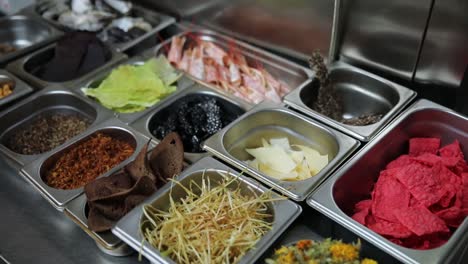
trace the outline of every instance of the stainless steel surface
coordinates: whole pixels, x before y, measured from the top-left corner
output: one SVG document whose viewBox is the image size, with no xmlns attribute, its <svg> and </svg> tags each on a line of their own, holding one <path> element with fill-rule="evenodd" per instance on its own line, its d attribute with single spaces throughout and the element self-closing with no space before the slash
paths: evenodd
<svg viewBox="0 0 468 264">
<path fill-rule="evenodd" d="M 113 70 L 120 66 L 129 64 L 132 65 L 142 65 L 146 61 L 152 57 L 148 56 L 146 57 L 135 57 L 101 71 L 80 83 L 77 83 L 72 89 L 95 107 L 98 108 L 103 108 L 108 111 L 112 111 L 115 117 L 116 117 L 125 123 L 128 124 L 136 120 L 152 110 L 158 105 L 176 95 L 180 91 L 194 84 L 194 82 L 190 79 L 184 76 L 181 77 L 177 82 L 177 90 L 172 94 L 164 98 L 153 106 L 149 107 L 142 111 L 134 113 L 119 113 L 107 108 L 102 105 L 96 100 L 92 98 L 85 95 L 80 89 L 84 87 L 91 88 L 96 88 L 100 85 L 102 81 L 108 77 Z"/>
<path fill-rule="evenodd" d="M 225 165 L 209 157 L 199 161 L 188 168 L 177 178 L 183 186 L 188 186 L 189 182 L 201 183 L 203 174 L 210 178 L 211 186 L 214 186 L 226 176 L 236 176 L 240 182 L 240 187 L 246 196 L 253 193 L 259 195 L 269 190 L 268 189 L 234 171 Z M 300 206 L 286 199 L 269 203 L 269 209 L 273 215 L 272 224 L 272 229 L 261 238 L 255 246 L 255 249 L 249 251 L 242 257 L 238 263 L 253 263 L 286 229 L 300 214 L 302 210 Z M 142 238 L 140 228 L 140 222 L 142 219 L 142 204 L 134 209 L 117 223 L 117 225 L 111 231 L 132 247 L 137 250 L 141 249 L 142 254 L 152 262 L 157 263 L 175 263 L 170 259 L 165 257 Z M 162 210 L 167 210 L 169 206 L 168 199 L 172 196 L 176 201 L 185 196 L 186 192 L 179 186 L 171 186 L 171 183 L 166 185 L 145 201 Z M 273 198 L 280 196 L 273 194 Z M 218 174 L 219 171 L 224 174 Z M 143 240 L 143 247 L 141 245 Z"/>
<path fill-rule="evenodd" d="M 407 152 L 407 143 L 410 137 L 441 137 L 442 145 L 450 143 L 457 139 L 463 147 L 465 156 L 468 155 L 468 119 L 446 108 L 426 100 L 420 100 L 401 115 L 369 143 L 362 148 L 350 161 L 343 166 L 308 198 L 307 203 L 314 208 L 350 230 L 401 261 L 407 263 L 450 263 L 459 261 L 461 251 L 467 246 L 468 218 L 458 228 L 447 243 L 440 247 L 428 250 L 417 250 L 401 247 L 391 242 L 355 221 L 351 217 L 355 203 L 368 196 L 381 170 L 385 168 L 386 164 L 400 155 Z"/>
<path fill-rule="evenodd" d="M 205 141 L 204 148 L 221 159 L 253 176 L 253 177 L 296 201 L 302 201 L 346 159 L 360 146 L 358 141 L 337 131 L 325 127 L 286 108 L 270 103 L 263 102 Z M 292 144 L 299 144 L 311 146 L 321 153 L 329 155 L 329 163 L 316 175 L 308 179 L 300 181 L 280 181 L 250 167 L 244 162 L 252 158 L 244 149 L 261 146 L 261 138 L 267 139 L 274 137 L 287 137 Z"/>
<path fill-rule="evenodd" d="M 25 81 L 38 88 L 44 88 L 53 85 L 60 85 L 64 88 L 67 88 L 92 76 L 96 73 L 121 61 L 127 58 L 127 56 L 112 49 L 110 49 L 111 55 L 110 59 L 103 65 L 75 79 L 63 82 L 49 82 L 38 77 L 31 73 L 31 71 L 40 67 L 50 61 L 53 57 L 56 44 L 52 44 L 12 62 L 7 65 L 7 70 L 13 73 Z"/>
<path fill-rule="evenodd" d="M 284 98 L 285 103 L 298 110 L 328 125 L 354 137 L 362 141 L 369 141 L 386 125 L 416 97 L 415 92 L 393 82 L 387 80 L 378 76 L 341 62 L 336 62 L 329 68 L 330 72 L 330 77 L 335 88 L 342 96 L 343 102 L 344 118 L 353 118 L 358 117 L 364 114 L 386 114 L 380 121 L 370 125 L 364 126 L 355 126 L 347 125 L 319 113 L 311 109 L 311 106 L 317 98 L 318 90 L 318 86 L 315 82 L 311 82 L 293 91 Z"/>
<path fill-rule="evenodd" d="M 72 148 L 77 146 L 85 140 L 97 132 L 101 132 L 128 142 L 130 144 L 135 147 L 135 151 L 131 156 L 121 163 L 108 170 L 108 171 L 97 177 L 97 178 L 109 176 L 120 169 L 129 162 L 134 159 L 144 145 L 149 141 L 134 130 L 118 120 L 114 119 L 111 119 L 103 123 L 94 127 L 85 133 L 81 134 L 72 141 L 65 144 L 59 147 L 47 155 L 43 155 L 31 163 L 25 165 L 21 170 L 21 172 L 25 177 L 43 196 L 47 200 L 58 210 L 63 211 L 66 204 L 81 194 L 84 187 L 68 190 L 56 189 L 46 184 L 43 178 L 47 170 L 54 165 L 58 158 L 65 152 Z"/>
<path fill-rule="evenodd" d="M 176 22 L 175 18 L 154 11 L 134 4 L 130 13 L 130 16 L 137 17 L 141 17 L 151 25 L 152 29 L 141 36 L 125 43 L 121 43 L 115 44 L 109 43 L 110 46 L 114 48 L 118 51 L 123 52 L 138 44 L 138 43 L 151 36 L 156 37 L 155 34 L 170 25 Z"/>
<path fill-rule="evenodd" d="M 249 110 L 252 106 L 239 100 L 216 92 L 209 88 L 205 87 L 200 84 L 196 84 L 192 86 L 182 90 L 174 96 L 157 105 L 152 111 L 141 118 L 130 124 L 134 128 L 148 138 L 153 138 L 157 143 L 161 140 L 152 135 L 152 131 L 150 131 L 150 127 L 151 123 L 163 117 L 179 104 L 179 103 L 184 97 L 198 95 L 205 95 L 212 96 L 219 98 L 219 102 L 226 107 L 226 108 L 234 113 L 239 109 L 243 111 Z M 199 153 L 195 153 L 185 152 L 184 155 L 186 161 L 192 163 L 210 154 L 205 152 Z"/>
<path fill-rule="evenodd" d="M 399 0 L 393 1 L 353 0 L 355 1 L 345 1 L 343 26 L 344 24 L 341 52 L 341 58 L 353 65 L 363 66 L 369 69 L 376 69 L 411 81 L 416 66 L 423 35 L 430 10 L 432 0 L 412 1 Z"/>
<path fill-rule="evenodd" d="M 307 206 L 303 208 L 302 213 L 296 220 L 270 248 L 262 257 L 258 263 L 264 263 L 264 259 L 269 258 L 274 255 L 274 251 L 279 249 L 283 246 L 288 246 L 294 244 L 300 240 L 310 240 L 321 241 L 327 238 L 329 238 L 341 240 L 346 243 L 350 243 L 360 241 L 361 245 L 360 258 L 370 258 L 375 260 L 379 263 L 389 264 L 392 263 L 401 263 L 386 253 L 380 250 L 365 240 L 343 227 L 339 225 L 327 217 Z"/>
<path fill-rule="evenodd" d="M 101 252 L 96 246 L 93 240 L 88 237 L 75 223 L 47 203 L 36 190 L 19 176 L 17 170 L 7 164 L 5 157 L 1 156 L 0 161 L 0 206 L 2 208 L 0 230 L 3 238 L 0 244 L 0 250 L 2 257 L 11 263 L 68 263 L 85 264 L 94 263 L 98 264 L 125 263 L 133 263 L 138 264 L 147 263 L 146 261 L 138 262 L 137 254 L 127 257 L 112 257 Z"/>
<path fill-rule="evenodd" d="M 27 16 L 17 15 L 1 18 L 0 19 L 0 44 L 7 44 L 11 45 L 17 49 L 17 51 L 0 56 L 0 65 L 4 63 L 29 52 L 55 40 L 61 36 L 62 32 L 35 18 Z"/>
<path fill-rule="evenodd" d="M 224 33 L 282 54 L 302 60 L 306 60 L 315 49 L 319 49 L 326 58 L 328 55 L 332 37 L 332 30 L 334 7 L 334 0 L 298 0 L 292 1 L 236 0 L 221 2 L 217 5 L 200 13 L 194 15 L 189 19 L 213 29 Z"/>
<path fill-rule="evenodd" d="M 459 87 L 468 63 L 468 53 L 466 48 L 468 41 L 468 19 L 465 17 L 468 10 L 468 2 L 463 0 L 434 0 L 434 5 L 429 22 L 425 40 L 423 44 L 418 66 L 415 73 L 415 82 L 430 85 L 436 84 L 454 87 Z"/>
<path fill-rule="evenodd" d="M 0 84 L 3 82 L 10 82 L 14 83 L 14 86 L 11 94 L 5 97 L 0 99 L 0 108 L 6 105 L 27 95 L 32 92 L 33 92 L 33 89 L 28 85 L 18 78 L 12 74 L 4 70 L 0 69 Z"/>
<path fill-rule="evenodd" d="M 175 36 L 185 36 L 187 40 L 184 47 L 186 47 L 195 44 L 194 35 L 202 40 L 211 42 L 226 50 L 230 50 L 234 46 L 238 52 L 245 56 L 249 65 L 260 65 L 274 77 L 285 82 L 292 89 L 294 89 L 306 82 L 313 73 L 308 69 L 270 53 L 245 43 L 209 30 L 204 29 L 192 24 L 176 24 L 177 29 L 180 33 Z M 170 47 L 172 40 L 172 38 L 163 42 L 153 50 L 150 50 L 145 53 L 146 56 L 150 54 L 164 54 L 166 55 Z M 202 81 L 193 77 L 190 77 L 206 86 L 214 89 L 222 93 L 226 93 L 223 89 L 216 85 Z"/>
<path fill-rule="evenodd" d="M 0 151 L 21 165 L 25 165 L 51 153 L 53 150 L 37 155 L 22 155 L 11 150 L 5 146 L 5 140 L 20 127 L 27 126 L 36 117 L 42 113 L 49 112 L 72 112 L 87 117 L 93 121 L 88 130 L 92 127 L 107 119 L 113 115 L 110 111 L 98 110 L 91 105 L 87 103 L 71 91 L 57 88 L 49 88 L 38 92 L 7 109 L 0 113 L 0 118 L 3 122 L 0 122 Z"/>
<path fill-rule="evenodd" d="M 222 2 L 227 0 L 161 0 L 157 1 L 151 0 L 139 0 L 139 2 L 147 6 L 156 10 L 161 10 L 169 13 L 174 15 L 178 17 L 187 17 L 191 15 L 196 14 L 215 4 Z"/>
<path fill-rule="evenodd" d="M 86 195 L 83 194 L 78 197 L 69 203 L 63 212 L 74 221 L 85 232 L 95 241 L 98 248 L 103 252 L 109 255 L 116 256 L 126 256 L 132 254 L 133 250 L 127 245 L 109 231 L 103 232 L 98 233 L 90 230 L 88 226 L 87 215 L 87 200 Z"/>
</svg>

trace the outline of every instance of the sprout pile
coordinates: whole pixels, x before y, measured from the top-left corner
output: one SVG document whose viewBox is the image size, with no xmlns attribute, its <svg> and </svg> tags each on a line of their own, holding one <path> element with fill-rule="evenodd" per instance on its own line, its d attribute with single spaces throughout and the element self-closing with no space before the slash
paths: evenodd
<svg viewBox="0 0 468 264">
<path fill-rule="evenodd" d="M 241 188 L 240 182 L 237 178 L 218 172 L 223 175 L 223 180 L 214 184 L 207 175 L 203 174 L 201 183 L 192 182 L 186 187 L 176 180 L 172 180 L 172 184 L 182 187 L 187 195 L 179 200 L 175 201 L 170 192 L 170 206 L 168 210 L 161 210 L 150 205 L 145 205 L 143 209 L 144 217 L 142 224 L 142 232 L 145 239 L 155 248 L 178 263 L 237 263 L 246 252 L 254 247 L 257 242 L 272 228 L 272 216 L 268 208 L 269 203 L 282 198 L 272 198 L 271 193 L 267 192 L 260 195 L 249 189 L 250 194 L 246 195 Z"/>
</svg>

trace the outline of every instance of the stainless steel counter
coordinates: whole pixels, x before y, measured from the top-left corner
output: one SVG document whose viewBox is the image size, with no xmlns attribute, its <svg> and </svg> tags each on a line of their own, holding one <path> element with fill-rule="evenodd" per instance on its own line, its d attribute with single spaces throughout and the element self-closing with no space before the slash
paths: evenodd
<svg viewBox="0 0 468 264">
<path fill-rule="evenodd" d="M 0 216 L 0 257 L 11 263 L 106 263 L 147 263 L 147 261 L 138 262 L 138 254 L 136 253 L 128 257 L 112 257 L 101 252 L 96 246 L 93 240 L 66 216 L 52 207 L 38 192 L 21 177 L 17 171 L 7 164 L 4 157 L 0 157 L 0 205 L 1 211 Z"/>
</svg>

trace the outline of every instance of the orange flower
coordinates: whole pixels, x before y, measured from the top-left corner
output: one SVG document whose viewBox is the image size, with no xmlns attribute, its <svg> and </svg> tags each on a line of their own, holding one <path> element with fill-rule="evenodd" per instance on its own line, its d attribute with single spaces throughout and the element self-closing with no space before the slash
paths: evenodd
<svg viewBox="0 0 468 264">
<path fill-rule="evenodd" d="M 301 240 L 299 241 L 298 241 L 296 245 L 299 250 L 304 250 L 308 248 L 312 245 L 312 241 L 310 240 Z"/>
</svg>

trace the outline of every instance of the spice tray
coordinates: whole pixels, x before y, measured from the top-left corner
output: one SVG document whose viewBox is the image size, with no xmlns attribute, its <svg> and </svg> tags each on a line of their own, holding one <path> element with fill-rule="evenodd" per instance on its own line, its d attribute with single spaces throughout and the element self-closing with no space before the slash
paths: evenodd
<svg viewBox="0 0 468 264">
<path fill-rule="evenodd" d="M 94 75 L 97 72 L 113 65 L 127 58 L 127 56 L 112 49 L 109 49 L 109 58 L 105 64 L 81 76 L 71 80 L 63 82 L 50 82 L 40 78 L 35 75 L 47 62 L 51 61 L 54 55 L 56 44 L 54 43 L 8 64 L 7 66 L 7 70 L 13 73 L 35 87 L 41 89 L 55 84 L 64 87 L 70 87 L 79 82 Z"/>
<path fill-rule="evenodd" d="M 302 201 L 324 180 L 358 148 L 361 143 L 354 139 L 333 129 L 328 128 L 285 107 L 264 101 L 204 142 L 204 149 L 221 159 L 247 173 L 267 185 L 296 201 Z M 300 181 L 281 181 L 260 172 L 248 165 L 245 161 L 251 159 L 245 148 L 261 147 L 262 139 L 276 138 L 287 137 L 292 144 L 299 144 L 311 146 L 322 154 L 329 154 L 329 163 L 318 174 L 308 179 Z"/>
<path fill-rule="evenodd" d="M 230 50 L 234 49 L 245 57 L 249 65 L 256 65 L 268 71 L 273 76 L 287 84 L 292 90 L 304 84 L 314 74 L 310 70 L 273 54 L 248 44 L 220 34 L 214 31 L 203 29 L 195 25 L 186 23 L 180 24 L 176 24 L 171 28 L 175 35 L 171 38 L 163 42 L 152 50 L 148 50 L 143 54 L 162 54 L 167 55 L 171 45 L 173 37 L 185 37 L 186 41 L 184 47 L 188 47 L 196 42 L 196 38 L 213 43 L 225 50 Z M 221 92 L 226 93 L 221 87 L 203 81 L 191 76 L 192 78 L 206 86 Z"/>
<path fill-rule="evenodd" d="M 9 138 L 21 128 L 30 125 L 36 117 L 42 114 L 57 113 L 71 113 L 79 116 L 88 118 L 92 122 L 88 129 L 113 116 L 111 112 L 97 109 L 82 99 L 77 95 L 71 91 L 66 89 L 52 88 L 53 87 L 39 91 L 1 112 L 0 113 L 0 118 L 3 122 L 0 122 L 0 151 L 13 160 L 21 165 L 25 165 L 49 154 L 53 150 L 37 155 L 23 155 L 12 150 L 7 147 Z"/>
<path fill-rule="evenodd" d="M 210 157 L 205 157 L 186 169 L 177 179 L 184 187 L 193 182 L 200 184 L 204 176 L 209 178 L 213 187 L 227 175 L 236 176 L 240 182 L 240 189 L 247 194 L 256 193 L 257 195 L 269 191 L 265 187 L 241 175 L 219 162 Z M 271 220 L 273 224 L 272 229 L 259 240 L 253 249 L 249 251 L 242 257 L 238 263 L 254 263 L 261 255 L 286 229 L 301 213 L 302 208 L 294 202 L 285 199 L 272 202 L 269 205 L 269 209 L 273 215 Z M 141 252 L 151 263 L 174 263 L 173 261 L 164 256 L 157 250 L 152 247 L 148 242 L 144 240 L 141 234 L 140 224 L 143 219 L 142 212 L 143 204 L 134 209 L 117 223 L 112 232 L 136 250 L 141 250 Z M 155 207 L 164 210 L 168 209 L 170 195 L 176 201 L 187 195 L 183 188 L 177 185 L 167 184 L 147 200 Z M 273 198 L 278 197 L 278 195 L 273 194 Z"/>
<path fill-rule="evenodd" d="M 81 88 L 86 87 L 90 87 L 97 88 L 102 82 L 105 79 L 110 75 L 111 71 L 120 66 L 129 64 L 132 65 L 141 65 L 150 58 L 135 57 L 125 61 L 101 71 L 95 75 L 79 84 L 76 84 L 73 89 L 77 93 L 85 98 L 89 102 L 97 108 L 105 108 L 96 100 L 92 98 L 85 95 L 81 90 Z M 152 110 L 156 106 L 160 104 L 164 101 L 176 95 L 178 91 L 185 89 L 189 86 L 193 85 L 194 82 L 190 79 L 184 76 L 182 76 L 177 82 L 177 90 L 172 94 L 163 99 L 159 102 L 153 106 L 149 107 L 141 112 L 133 113 L 120 113 L 113 111 L 115 117 L 116 117 L 125 123 L 128 124 L 134 121 Z"/>
<path fill-rule="evenodd" d="M 298 110 L 309 116 L 358 139 L 366 142 L 370 140 L 383 128 L 416 97 L 416 92 L 380 77 L 350 65 L 340 62 L 336 62 L 329 68 L 331 83 L 338 93 L 342 95 L 342 99 L 344 113 L 343 117 L 347 119 L 352 118 L 356 118 L 362 115 L 375 114 L 384 114 L 381 120 L 373 124 L 362 126 L 356 126 L 344 124 L 320 113 L 312 109 L 312 105 L 316 100 L 318 95 L 319 85 L 317 78 L 302 86 L 298 89 L 294 90 L 284 97 L 284 102 L 293 108 Z"/>
<path fill-rule="evenodd" d="M 33 90 L 30 86 L 19 79 L 12 74 L 4 70 L 0 69 L 0 87 L 1 89 L 1 84 L 5 82 L 11 83 L 13 84 L 12 93 L 6 97 L 0 98 L 0 109 L 10 103 L 32 92 L 33 92 Z"/>
<path fill-rule="evenodd" d="M 441 146 L 451 143 L 456 139 L 460 141 L 465 157 L 468 156 L 468 118 L 454 112 L 446 108 L 426 100 L 420 100 L 414 104 L 366 145 L 348 162 L 323 184 L 307 199 L 307 203 L 315 209 L 372 243 L 377 247 L 405 263 L 456 263 L 468 242 L 468 218 L 463 222 L 453 234 L 447 243 L 437 248 L 425 250 L 417 250 L 403 247 L 393 243 L 362 225 L 351 218 L 355 204 L 363 199 L 367 199 L 380 172 L 388 163 L 407 151 L 408 140 L 413 137 L 441 137 Z"/>
<path fill-rule="evenodd" d="M 30 16 L 20 15 L 7 16 L 9 17 L 0 18 L 0 27 L 2 30 L 0 33 L 0 43 L 10 45 L 16 49 L 16 51 L 0 56 L 0 65 L 20 56 L 32 51 L 57 39 L 64 34 L 63 33 L 40 20 Z"/>
<path fill-rule="evenodd" d="M 152 111 L 141 118 L 132 123 L 131 126 L 147 137 L 155 139 L 157 141 L 161 140 L 157 138 L 152 134 L 152 127 L 159 123 L 164 124 L 168 114 L 176 110 L 183 100 L 203 95 L 204 96 L 214 97 L 225 110 L 233 115 L 238 116 L 244 113 L 252 107 L 251 105 L 232 97 L 218 93 L 209 88 L 203 86 L 198 83 L 194 85 L 180 91 L 180 92 L 157 105 Z M 210 154 L 205 152 L 195 153 L 185 152 L 184 157 L 190 164 Z"/>
<path fill-rule="evenodd" d="M 57 159 L 69 150 L 99 132 L 109 135 L 127 142 L 134 147 L 134 152 L 131 156 L 121 163 L 111 168 L 106 172 L 96 178 L 109 176 L 123 167 L 129 162 L 134 159 L 141 149 L 147 142 L 149 141 L 137 132 L 120 121 L 116 119 L 110 119 L 90 129 L 73 140 L 59 147 L 47 155 L 42 156 L 33 162 L 24 166 L 21 171 L 43 196 L 58 210 L 63 211 L 66 204 L 84 192 L 82 187 L 75 189 L 67 190 L 54 188 L 45 183 L 44 178 L 47 172 L 57 161 Z"/>
<path fill-rule="evenodd" d="M 126 256 L 131 254 L 135 251 L 123 242 L 109 231 L 103 232 L 96 232 L 92 231 L 88 228 L 87 219 L 88 209 L 87 204 L 87 200 L 86 195 L 83 194 L 78 197 L 70 202 L 66 207 L 64 213 L 69 217 L 93 239 L 100 250 L 109 255 L 116 256 Z"/>
<path fill-rule="evenodd" d="M 263 255 L 257 263 L 265 263 L 264 259 L 271 258 L 274 254 L 274 252 L 284 246 L 291 246 L 302 240 L 306 240 L 321 241 L 327 238 L 341 240 L 346 243 L 351 243 L 360 241 L 361 245 L 360 258 L 369 258 L 375 260 L 379 263 L 391 264 L 392 263 L 400 263 L 396 259 L 384 252 L 378 249 L 373 245 L 345 228 L 337 224 L 322 214 L 311 208 L 306 206 L 303 209 L 302 213 L 291 226 L 287 229 Z"/>
</svg>

